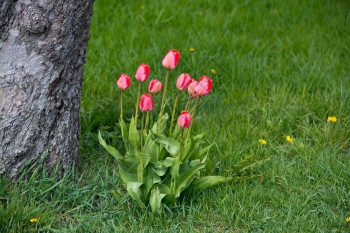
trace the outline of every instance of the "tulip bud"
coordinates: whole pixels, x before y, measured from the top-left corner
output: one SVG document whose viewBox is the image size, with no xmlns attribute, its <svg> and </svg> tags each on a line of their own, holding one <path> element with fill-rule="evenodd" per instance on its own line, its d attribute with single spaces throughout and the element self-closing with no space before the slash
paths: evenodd
<svg viewBox="0 0 350 233">
<path fill-rule="evenodd" d="M 149 82 L 149 86 L 148 88 L 149 92 L 155 94 L 161 91 L 162 87 L 162 83 L 158 80 L 154 79 L 155 80 L 151 80 L 150 84 Z"/>
<path fill-rule="evenodd" d="M 152 111 L 153 107 L 153 102 L 152 97 L 148 94 L 144 94 L 141 96 L 140 105 L 140 110 L 143 112 Z"/>
<path fill-rule="evenodd" d="M 181 112 L 181 113 L 178 118 L 178 123 L 181 128 L 184 129 L 189 127 L 191 123 L 191 118 L 190 114 L 186 111 L 185 111 Z"/>
<path fill-rule="evenodd" d="M 207 76 L 202 76 L 199 81 L 195 88 L 195 93 L 199 95 L 199 96 L 203 96 L 209 94 L 212 88 L 212 80 Z"/>
<path fill-rule="evenodd" d="M 135 77 L 137 80 L 142 82 L 146 81 L 148 77 L 150 72 L 150 68 L 149 65 L 145 64 L 141 64 L 138 68 L 136 72 Z"/>
<path fill-rule="evenodd" d="M 194 98 L 197 98 L 198 96 L 198 95 L 195 91 L 195 89 L 198 83 L 199 82 L 194 79 L 191 79 L 191 82 L 188 87 L 188 91 L 190 95 Z"/>
<path fill-rule="evenodd" d="M 177 79 L 176 83 L 176 87 L 180 90 L 185 90 L 191 82 L 192 79 L 191 78 L 189 74 L 185 73 L 183 74 L 181 74 Z"/>
<path fill-rule="evenodd" d="M 170 69 L 174 69 L 177 65 L 179 61 L 180 57 L 180 55 L 179 51 L 175 50 L 170 50 L 165 56 L 162 61 L 162 64 L 165 68 Z"/>
<path fill-rule="evenodd" d="M 126 90 L 130 85 L 130 81 L 131 81 L 129 76 L 127 74 L 123 73 L 124 74 L 121 74 L 117 80 L 116 81 L 116 82 L 118 86 L 121 90 Z"/>
</svg>

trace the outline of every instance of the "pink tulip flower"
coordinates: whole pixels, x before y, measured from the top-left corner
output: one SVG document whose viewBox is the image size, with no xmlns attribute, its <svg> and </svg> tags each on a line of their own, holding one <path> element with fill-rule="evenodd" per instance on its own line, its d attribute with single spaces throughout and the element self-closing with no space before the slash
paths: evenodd
<svg viewBox="0 0 350 233">
<path fill-rule="evenodd" d="M 184 129 L 189 127 L 191 123 L 191 118 L 190 114 L 186 111 L 182 111 L 178 118 L 178 123 L 181 128 Z"/>
<path fill-rule="evenodd" d="M 140 110 L 143 112 L 152 111 L 153 107 L 153 102 L 152 97 L 148 94 L 144 94 L 141 96 L 140 103 Z"/>
<path fill-rule="evenodd" d="M 155 80 L 151 80 L 150 84 L 149 82 L 149 86 L 148 88 L 149 92 L 155 94 L 161 91 L 162 87 L 162 83 L 158 80 L 154 79 Z"/>
<path fill-rule="evenodd" d="M 138 68 L 136 72 L 135 77 L 137 80 L 142 82 L 146 81 L 148 77 L 150 72 L 150 68 L 149 65 L 145 64 L 141 64 Z"/>
<path fill-rule="evenodd" d="M 127 74 L 123 73 L 124 74 L 121 74 L 117 80 L 116 81 L 116 82 L 118 86 L 121 90 L 125 90 L 130 86 L 130 82 L 131 82 L 130 78 Z"/>
<path fill-rule="evenodd" d="M 212 88 L 212 80 L 207 76 L 202 76 L 199 81 L 195 88 L 195 93 L 200 96 L 203 96 L 209 94 Z"/>
<path fill-rule="evenodd" d="M 175 50 L 170 50 L 165 56 L 162 61 L 162 64 L 165 68 L 170 69 L 174 69 L 177 65 L 179 61 L 180 57 L 180 55 L 179 51 Z"/>
<path fill-rule="evenodd" d="M 176 87 L 180 90 L 184 90 L 188 87 L 191 82 L 192 79 L 191 78 L 189 74 L 185 73 L 181 74 L 177 79 L 176 83 Z"/>
<path fill-rule="evenodd" d="M 194 98 L 197 98 L 199 96 L 195 91 L 195 89 L 198 83 L 199 82 L 194 79 L 192 79 L 191 82 L 188 87 L 188 91 L 190 95 Z"/>
</svg>

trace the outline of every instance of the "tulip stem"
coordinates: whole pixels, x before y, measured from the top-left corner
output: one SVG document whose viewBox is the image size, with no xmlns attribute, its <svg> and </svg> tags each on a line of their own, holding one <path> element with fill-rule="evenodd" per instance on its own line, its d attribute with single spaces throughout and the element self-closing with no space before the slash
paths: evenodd
<svg viewBox="0 0 350 233">
<path fill-rule="evenodd" d="M 121 89 L 120 107 L 120 120 L 124 119 L 123 118 L 123 92 Z"/>
<path fill-rule="evenodd" d="M 149 111 L 147 111 L 146 118 L 145 127 L 147 133 L 147 129 L 149 121 Z"/>
<path fill-rule="evenodd" d="M 164 110 L 165 104 L 166 94 L 168 83 L 168 81 L 170 70 L 169 68 L 167 71 L 165 83 L 163 91 L 163 93 L 161 107 L 160 115 L 158 116 L 160 116 L 158 128 L 158 134 L 162 133 L 161 132 L 162 122 L 162 118 Z"/>
<path fill-rule="evenodd" d="M 182 158 L 181 157 L 182 153 L 182 149 L 183 145 L 182 147 L 183 135 L 184 129 L 181 129 L 180 141 L 180 145 L 179 152 L 178 156 L 180 160 L 180 164 L 182 162 Z M 177 179 L 173 179 L 173 182 L 171 186 L 171 193 L 174 194 L 175 194 L 175 189 L 177 185 Z"/>
<path fill-rule="evenodd" d="M 141 124 L 140 141 L 140 152 L 139 156 L 141 168 L 140 171 L 140 173 L 138 173 L 139 182 L 143 183 L 143 178 L 144 162 L 143 145 L 143 136 L 144 120 L 144 112 L 142 115 Z"/>
<path fill-rule="evenodd" d="M 180 159 L 182 162 L 181 154 L 182 156 L 182 150 L 183 144 L 182 146 L 183 142 L 183 139 L 184 129 L 181 130 L 180 141 L 180 146 L 179 153 Z"/>
<path fill-rule="evenodd" d="M 135 119 L 137 123 L 138 115 L 138 111 L 139 105 L 138 107 L 140 99 L 141 87 L 141 82 L 139 82 L 138 90 L 138 94 L 136 103 L 135 118 Z"/>
<path fill-rule="evenodd" d="M 143 156 L 143 138 L 144 124 L 144 113 L 142 113 L 141 128 L 140 142 L 141 150 L 141 156 Z"/>
<path fill-rule="evenodd" d="M 197 97 L 197 99 L 195 103 L 195 105 L 193 109 L 193 113 L 191 114 L 192 116 L 192 122 L 187 133 L 186 142 L 185 140 L 185 144 L 186 146 L 189 139 L 192 127 L 194 120 L 196 109 L 199 101 L 199 97 Z"/>
<path fill-rule="evenodd" d="M 175 115 L 175 113 L 177 106 L 178 99 L 180 92 L 180 90 L 178 90 L 178 93 L 177 93 L 173 108 L 171 120 L 170 124 L 169 135 L 168 137 L 170 137 L 172 132 L 173 123 Z"/>
<path fill-rule="evenodd" d="M 190 95 L 189 93 L 188 98 L 185 109 L 187 112 L 191 103 L 192 98 L 191 97 L 191 93 Z"/>
</svg>

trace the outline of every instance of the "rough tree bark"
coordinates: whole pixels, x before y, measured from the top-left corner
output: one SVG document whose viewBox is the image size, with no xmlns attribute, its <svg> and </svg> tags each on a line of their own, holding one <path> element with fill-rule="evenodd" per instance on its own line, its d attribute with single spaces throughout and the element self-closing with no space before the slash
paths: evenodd
<svg viewBox="0 0 350 233">
<path fill-rule="evenodd" d="M 0 0 L 0 155 L 0 174 L 5 174 L 11 177 L 17 174 L 20 167 L 27 161 L 35 161 L 41 154 L 48 153 L 46 164 L 50 167 L 59 163 L 61 173 L 70 168 L 72 164 L 79 161 L 79 138 L 80 134 L 79 113 L 83 67 L 89 33 L 89 26 L 92 10 L 93 0 Z"/>
</svg>

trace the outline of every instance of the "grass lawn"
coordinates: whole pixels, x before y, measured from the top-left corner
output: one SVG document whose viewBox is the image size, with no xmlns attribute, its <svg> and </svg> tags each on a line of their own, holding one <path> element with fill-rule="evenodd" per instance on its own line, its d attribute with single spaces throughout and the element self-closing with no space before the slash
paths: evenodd
<svg viewBox="0 0 350 233">
<path fill-rule="evenodd" d="M 89 42 L 85 68 L 81 114 L 82 129 L 81 166 L 74 169 L 61 180 L 50 177 L 39 168 L 31 177 L 19 179 L 15 182 L 0 178 L 0 232 L 28 232 L 32 231 L 75 232 L 298 232 L 350 232 L 350 225 L 345 220 L 350 214 L 350 2 L 346 0 L 279 0 L 242 1 L 236 0 L 158 1 L 96 0 L 91 25 L 91 37 Z M 137 84 L 133 77 L 138 65 L 144 62 L 151 66 L 151 78 L 165 79 L 166 70 L 160 64 L 165 53 L 173 48 L 179 50 L 182 56 L 179 65 L 171 74 L 171 86 L 180 73 L 187 72 L 198 79 L 203 73 L 213 78 L 213 92 L 200 103 L 193 130 L 198 133 L 205 132 L 207 140 L 216 144 L 211 150 L 210 156 L 218 166 L 217 173 L 223 173 L 248 155 L 259 157 L 271 156 L 270 160 L 256 170 L 263 178 L 232 182 L 183 197 L 177 207 L 163 217 L 154 217 L 149 210 L 142 210 L 128 196 L 116 171 L 116 162 L 98 145 L 96 133 L 100 128 L 112 132 L 119 115 L 119 92 L 115 83 L 117 76 L 124 72 L 132 76 L 132 87 L 126 92 L 124 114 L 129 117 L 133 114 Z M 119 129 L 115 129 L 110 138 L 120 139 Z M 337 121 L 333 123 L 327 121 L 328 116 L 336 116 Z M 285 142 L 287 134 L 293 138 L 293 143 Z M 29 223 L 30 218 L 39 218 L 39 223 Z M 173 98 L 177 92 L 174 87 L 169 94 Z M 259 144 L 258 139 L 266 139 L 266 145 Z M 111 194 L 112 189 L 116 191 L 116 198 Z M 195 52 L 191 53 L 188 48 L 194 48 Z M 210 72 L 215 68 L 216 74 Z"/>
</svg>

